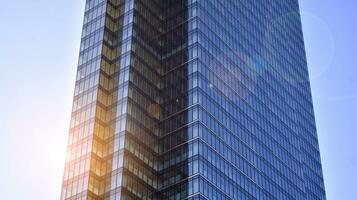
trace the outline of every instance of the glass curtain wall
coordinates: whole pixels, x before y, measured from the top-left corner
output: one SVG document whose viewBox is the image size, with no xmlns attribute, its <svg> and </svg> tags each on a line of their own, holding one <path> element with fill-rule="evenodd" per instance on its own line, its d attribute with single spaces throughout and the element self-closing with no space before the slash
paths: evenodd
<svg viewBox="0 0 357 200">
<path fill-rule="evenodd" d="M 326 199 L 325 194 L 304 44 L 300 18 L 298 1 L 262 0 L 253 1 L 249 0 L 87 0 L 83 28 L 68 145 L 68 150 L 64 173 L 61 200 L 92 199 L 99 200 L 134 199 Z"/>
</svg>

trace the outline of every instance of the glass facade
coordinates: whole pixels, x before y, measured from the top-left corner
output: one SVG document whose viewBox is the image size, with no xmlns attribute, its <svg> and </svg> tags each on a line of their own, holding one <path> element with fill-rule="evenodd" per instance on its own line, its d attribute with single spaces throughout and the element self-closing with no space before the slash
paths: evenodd
<svg viewBox="0 0 357 200">
<path fill-rule="evenodd" d="M 299 9 L 298 0 L 283 1 L 278 0 L 95 0 L 87 0 L 78 67 L 61 200 L 91 199 L 96 200 L 143 199 L 326 199 L 310 87 Z"/>
</svg>

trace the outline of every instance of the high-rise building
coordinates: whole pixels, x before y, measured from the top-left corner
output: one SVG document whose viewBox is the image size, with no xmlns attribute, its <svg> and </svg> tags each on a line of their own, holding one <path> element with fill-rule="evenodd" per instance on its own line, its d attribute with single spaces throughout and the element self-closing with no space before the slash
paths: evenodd
<svg viewBox="0 0 357 200">
<path fill-rule="evenodd" d="M 61 200 L 174 199 L 326 199 L 325 194 L 309 79 L 299 9 L 298 0 L 87 0 L 86 4 L 68 145 L 68 152 L 65 166 Z"/>
</svg>

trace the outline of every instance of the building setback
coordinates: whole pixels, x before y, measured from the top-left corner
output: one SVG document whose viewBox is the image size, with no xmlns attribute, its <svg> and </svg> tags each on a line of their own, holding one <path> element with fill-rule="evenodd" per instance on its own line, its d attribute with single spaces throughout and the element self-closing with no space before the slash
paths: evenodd
<svg viewBox="0 0 357 200">
<path fill-rule="evenodd" d="M 199 199 L 326 199 L 317 136 L 298 0 L 86 0 L 85 13 L 79 58 L 62 191 L 61 200 Z"/>
</svg>

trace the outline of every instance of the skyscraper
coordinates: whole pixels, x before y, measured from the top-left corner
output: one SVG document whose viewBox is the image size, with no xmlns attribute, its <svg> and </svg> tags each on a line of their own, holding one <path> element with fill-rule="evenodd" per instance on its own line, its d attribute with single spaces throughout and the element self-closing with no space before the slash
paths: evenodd
<svg viewBox="0 0 357 200">
<path fill-rule="evenodd" d="M 326 199 L 325 194 L 309 79 L 299 9 L 298 0 L 87 0 L 84 21 L 66 160 L 61 199 L 115 200 L 123 199 Z"/>
</svg>

